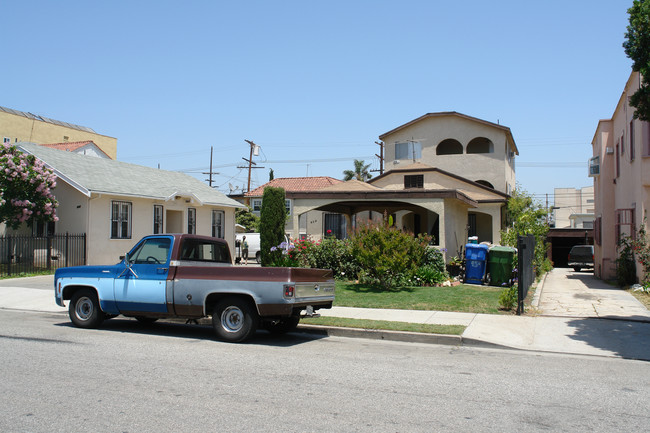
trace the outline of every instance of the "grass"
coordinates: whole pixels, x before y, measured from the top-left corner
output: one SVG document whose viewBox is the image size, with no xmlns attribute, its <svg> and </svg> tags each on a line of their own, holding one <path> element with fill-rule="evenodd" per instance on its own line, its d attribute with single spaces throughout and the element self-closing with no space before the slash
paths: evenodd
<svg viewBox="0 0 650 433">
<path fill-rule="evenodd" d="M 319 325 L 339 327 L 346 327 L 366 329 L 373 329 L 403 331 L 425 333 L 455 335 L 461 335 L 467 327 L 460 325 L 450 325 L 422 324 L 402 322 L 396 322 L 360 319 L 353 319 L 330 317 L 320 317 L 318 318 L 305 318 L 301 319 L 301 323 L 311 325 Z"/>
<path fill-rule="evenodd" d="M 48 275 L 54 275 L 55 269 L 48 271 L 47 270 L 30 272 L 23 272 L 13 273 L 10 275 L 8 275 L 0 273 L 0 280 L 5 279 L 21 278 L 28 277 Z"/>
<path fill-rule="evenodd" d="M 462 285 L 447 287 L 411 287 L 398 291 L 387 291 L 348 282 L 336 282 L 336 295 L 334 305 L 348 307 L 401 309 L 447 311 L 493 314 L 511 314 L 498 309 L 498 300 L 502 287 Z"/>
<path fill-rule="evenodd" d="M 628 292 L 632 294 L 635 297 L 648 309 L 650 309 L 650 294 L 640 291 L 636 291 L 629 289 Z"/>
</svg>

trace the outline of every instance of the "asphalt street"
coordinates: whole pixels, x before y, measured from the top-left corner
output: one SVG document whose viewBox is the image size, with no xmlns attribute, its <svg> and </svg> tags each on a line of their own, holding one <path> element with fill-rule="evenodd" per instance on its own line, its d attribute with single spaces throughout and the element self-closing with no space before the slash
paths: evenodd
<svg viewBox="0 0 650 433">
<path fill-rule="evenodd" d="M 111 319 L 98 331 L 73 328 L 64 314 L 0 309 L 0 371 L 4 380 L 0 397 L 0 431 L 25 432 L 139 432 L 195 431 L 268 432 L 444 432 L 645 431 L 650 423 L 646 405 L 650 398 L 650 363 L 620 359 L 330 337 L 325 339 L 298 333 L 276 338 L 260 332 L 250 344 L 227 344 L 215 340 L 210 327 L 159 323 L 147 327 L 129 319 Z"/>
</svg>

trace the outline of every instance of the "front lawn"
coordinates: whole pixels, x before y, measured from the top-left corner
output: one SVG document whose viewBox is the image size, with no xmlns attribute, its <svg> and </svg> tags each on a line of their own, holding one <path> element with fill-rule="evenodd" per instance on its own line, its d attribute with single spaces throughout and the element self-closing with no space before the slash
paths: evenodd
<svg viewBox="0 0 650 433">
<path fill-rule="evenodd" d="M 347 282 L 336 282 L 336 289 L 335 306 L 366 308 L 377 308 L 423 310 L 465 312 L 495 314 L 511 314 L 498 309 L 499 303 L 498 298 L 503 289 L 499 287 L 468 285 L 460 285 L 448 287 L 411 287 L 397 291 L 387 291 Z"/>
</svg>

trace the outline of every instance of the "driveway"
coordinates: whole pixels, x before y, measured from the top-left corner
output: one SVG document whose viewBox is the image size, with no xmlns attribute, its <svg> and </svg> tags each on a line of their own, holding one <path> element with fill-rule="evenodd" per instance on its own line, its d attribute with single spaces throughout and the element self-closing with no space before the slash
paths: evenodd
<svg viewBox="0 0 650 433">
<path fill-rule="evenodd" d="M 650 311 L 633 296 L 629 293 L 594 277 L 593 272 L 576 272 L 568 268 L 555 268 L 547 276 L 542 285 L 539 304 L 539 308 L 544 316 L 591 318 L 617 318 L 629 320 L 650 321 Z"/>
</svg>

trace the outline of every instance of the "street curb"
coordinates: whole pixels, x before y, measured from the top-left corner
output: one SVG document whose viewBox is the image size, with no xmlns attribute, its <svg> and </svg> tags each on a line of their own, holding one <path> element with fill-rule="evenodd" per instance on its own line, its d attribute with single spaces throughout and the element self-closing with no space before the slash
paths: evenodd
<svg viewBox="0 0 650 433">
<path fill-rule="evenodd" d="M 407 342 L 450 345 L 457 346 L 463 345 L 463 340 L 462 336 L 443 334 L 431 334 L 401 331 L 397 331 L 370 329 L 339 327 L 334 327 L 315 325 L 304 325 L 302 324 L 297 327 L 296 332 L 300 332 L 318 335 L 334 337 L 364 338 L 368 339 Z"/>
</svg>

